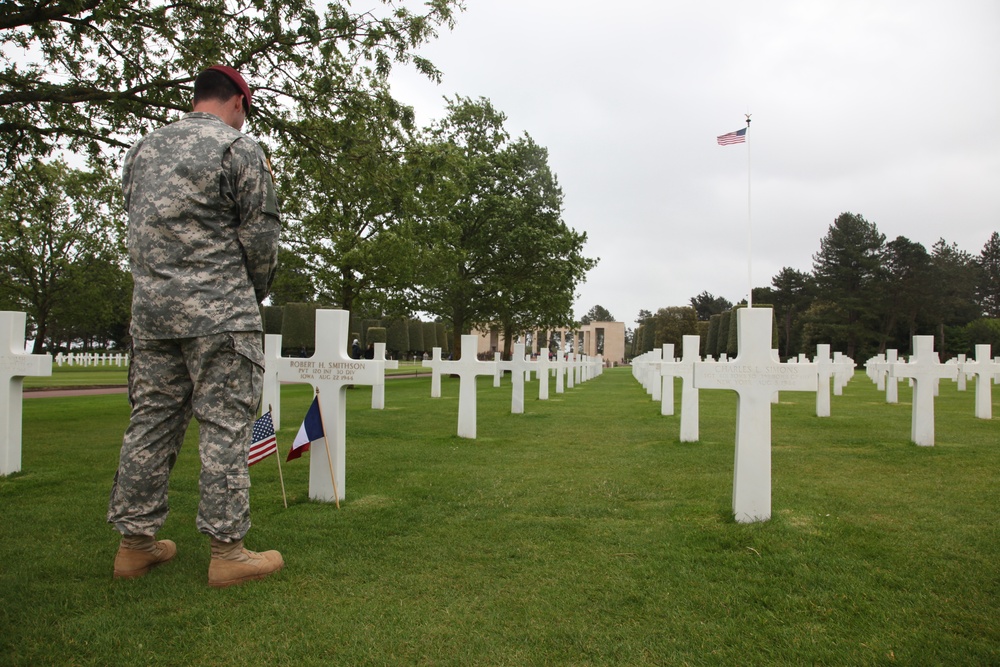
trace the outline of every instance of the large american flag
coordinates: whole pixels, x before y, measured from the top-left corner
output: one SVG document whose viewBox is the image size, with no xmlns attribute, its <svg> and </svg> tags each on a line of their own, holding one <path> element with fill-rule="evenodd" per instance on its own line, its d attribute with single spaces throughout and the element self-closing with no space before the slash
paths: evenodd
<svg viewBox="0 0 1000 667">
<path fill-rule="evenodd" d="M 718 144 L 723 146 L 732 144 L 745 143 L 747 128 L 742 128 L 742 129 L 722 135 L 717 137 Z"/>
<path fill-rule="evenodd" d="M 268 411 L 255 421 L 253 426 L 252 439 L 248 459 L 248 465 L 252 465 L 277 452 L 276 438 L 270 411 Z"/>
</svg>

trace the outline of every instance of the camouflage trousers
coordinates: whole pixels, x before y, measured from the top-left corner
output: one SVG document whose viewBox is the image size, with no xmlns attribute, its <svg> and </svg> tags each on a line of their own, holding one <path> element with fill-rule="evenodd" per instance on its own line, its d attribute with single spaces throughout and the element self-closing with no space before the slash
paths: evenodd
<svg viewBox="0 0 1000 667">
<path fill-rule="evenodd" d="M 254 417 L 261 396 L 264 360 L 260 332 L 232 332 L 201 337 L 175 340 L 134 339 L 129 375 L 129 399 L 132 406 L 130 423 L 124 435 L 119 464 L 111 492 L 107 519 L 124 535 L 156 535 L 168 515 L 168 482 L 192 415 L 199 421 L 200 500 L 196 524 L 199 531 L 227 542 L 242 539 L 250 528 L 248 455 Z"/>
</svg>

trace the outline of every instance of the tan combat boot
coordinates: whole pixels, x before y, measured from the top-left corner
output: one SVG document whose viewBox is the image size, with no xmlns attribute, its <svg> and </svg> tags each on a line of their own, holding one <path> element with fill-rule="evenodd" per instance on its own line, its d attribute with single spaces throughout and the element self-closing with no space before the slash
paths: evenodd
<svg viewBox="0 0 1000 667">
<path fill-rule="evenodd" d="M 284 562 L 280 552 L 273 550 L 259 553 L 244 549 L 242 539 L 231 543 L 223 542 L 215 538 L 211 538 L 211 558 L 208 579 L 209 586 L 219 588 L 242 583 L 248 581 L 262 579 L 283 568 Z"/>
<path fill-rule="evenodd" d="M 177 550 L 174 542 L 170 540 L 164 540 L 156 541 L 152 536 L 123 536 L 121 543 L 114 562 L 114 577 L 127 579 L 139 577 L 145 575 L 155 566 L 169 561 L 174 558 Z"/>
</svg>

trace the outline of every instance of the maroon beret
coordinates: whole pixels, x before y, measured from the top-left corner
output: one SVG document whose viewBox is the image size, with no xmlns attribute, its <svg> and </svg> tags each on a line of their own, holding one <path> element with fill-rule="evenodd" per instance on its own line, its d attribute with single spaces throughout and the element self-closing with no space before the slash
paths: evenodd
<svg viewBox="0 0 1000 667">
<path fill-rule="evenodd" d="M 220 72 L 229 78 L 240 90 L 244 96 L 248 112 L 251 106 L 252 95 L 248 85 L 240 73 L 232 67 L 224 65 L 214 65 L 207 68 L 207 70 L 214 70 Z"/>
</svg>

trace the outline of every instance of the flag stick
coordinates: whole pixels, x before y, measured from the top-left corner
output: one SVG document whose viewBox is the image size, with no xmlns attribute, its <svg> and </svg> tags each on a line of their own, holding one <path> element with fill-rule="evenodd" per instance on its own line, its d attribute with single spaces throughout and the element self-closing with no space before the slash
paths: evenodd
<svg viewBox="0 0 1000 667">
<path fill-rule="evenodd" d="M 335 502 L 337 509 L 340 509 L 339 498 L 339 494 L 336 483 L 332 461 L 332 456 L 329 444 L 329 435 L 325 426 L 325 421 L 323 417 L 322 403 L 320 399 L 320 391 L 318 386 L 315 391 L 317 399 L 317 404 L 319 408 L 320 418 L 321 424 L 323 428 L 324 438 L 328 460 L 329 468 L 335 496 Z"/>
<path fill-rule="evenodd" d="M 275 453 L 275 457 L 277 462 L 279 473 L 279 477 L 281 485 L 283 498 L 284 506 L 287 510 L 287 501 L 284 482 L 283 481 L 283 476 L 280 461 L 281 456 L 280 452 L 277 448 L 277 443 L 275 443 L 276 450 Z M 269 403 L 269 408 L 268 412 L 273 416 L 272 406 Z"/>
<path fill-rule="evenodd" d="M 748 162 L 748 262 L 748 308 L 752 308 L 752 290 L 753 286 L 752 271 L 752 236 L 751 203 L 751 181 L 750 176 L 751 172 L 750 153 L 750 140 L 749 129 L 751 121 L 750 114 L 746 114 L 746 120 L 747 126 L 746 139 Z"/>
</svg>

